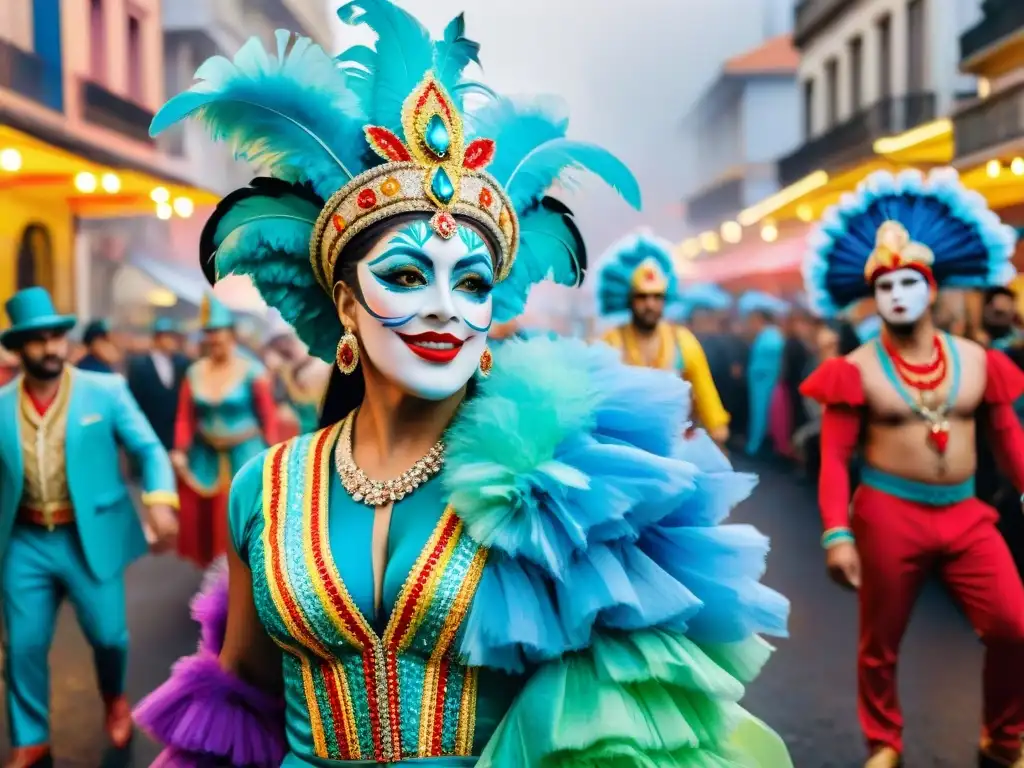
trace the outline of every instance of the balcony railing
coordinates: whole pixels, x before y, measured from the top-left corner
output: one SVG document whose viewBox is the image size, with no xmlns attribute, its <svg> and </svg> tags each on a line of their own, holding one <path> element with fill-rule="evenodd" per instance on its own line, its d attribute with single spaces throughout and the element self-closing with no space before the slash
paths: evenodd
<svg viewBox="0 0 1024 768">
<path fill-rule="evenodd" d="M 799 48 L 806 44 L 809 40 L 837 17 L 852 4 L 855 0 L 801 0 L 795 7 L 794 44 Z"/>
<path fill-rule="evenodd" d="M 963 158 L 1015 140 L 1024 139 L 1024 82 L 1013 87 L 997 93 L 960 113 L 954 118 L 955 130 L 956 158 Z"/>
<path fill-rule="evenodd" d="M 135 140 L 150 143 L 149 128 L 154 113 L 133 102 L 125 99 L 96 83 L 89 81 L 82 81 L 82 99 L 84 119 L 88 122 L 115 131 Z"/>
<path fill-rule="evenodd" d="M 716 222 L 742 208 L 744 185 L 743 179 L 737 178 L 727 180 L 703 191 L 688 200 L 686 204 L 687 218 L 690 223 L 698 225 L 712 221 Z"/>
<path fill-rule="evenodd" d="M 0 40 L 0 87 L 8 89 L 58 112 L 63 110 L 62 75 L 60 61 L 54 62 L 41 58 L 32 52 L 26 51 L 5 40 Z"/>
<path fill-rule="evenodd" d="M 878 138 L 904 132 L 936 118 L 936 99 L 934 93 L 922 93 L 884 99 L 865 109 L 826 133 L 809 141 L 792 153 L 779 161 L 779 180 L 784 187 L 820 169 L 829 170 L 858 162 L 872 156 L 874 143 Z"/>
<path fill-rule="evenodd" d="M 990 2 L 986 8 L 986 14 L 983 20 L 963 34 L 960 39 L 960 50 L 961 60 L 968 60 L 987 48 L 1016 33 L 1024 31 L 1024 4 L 1018 0 L 1004 0 L 1000 2 Z"/>
</svg>

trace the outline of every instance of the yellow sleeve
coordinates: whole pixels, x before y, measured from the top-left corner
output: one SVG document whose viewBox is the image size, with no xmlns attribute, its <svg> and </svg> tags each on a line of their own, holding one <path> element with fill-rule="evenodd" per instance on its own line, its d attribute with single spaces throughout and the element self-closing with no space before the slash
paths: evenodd
<svg viewBox="0 0 1024 768">
<path fill-rule="evenodd" d="M 683 377 L 691 384 L 694 404 L 701 426 L 710 431 L 729 424 L 730 415 L 724 408 L 715 384 L 704 352 L 698 340 L 687 328 L 677 328 L 678 342 L 683 359 L 684 369 Z"/>
<path fill-rule="evenodd" d="M 600 336 L 600 341 L 616 349 L 621 349 L 623 346 L 622 334 L 619 328 L 614 328 L 607 331 Z"/>
</svg>

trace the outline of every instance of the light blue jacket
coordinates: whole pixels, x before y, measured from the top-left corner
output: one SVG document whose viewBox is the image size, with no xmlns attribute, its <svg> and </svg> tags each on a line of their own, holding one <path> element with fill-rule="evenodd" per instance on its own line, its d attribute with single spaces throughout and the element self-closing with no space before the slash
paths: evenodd
<svg viewBox="0 0 1024 768">
<path fill-rule="evenodd" d="M 116 575 L 147 550 L 147 542 L 134 504 L 123 476 L 119 453 L 120 446 L 136 457 L 141 467 L 143 490 L 156 502 L 176 499 L 176 483 L 168 455 L 120 376 L 72 369 L 65 450 L 67 479 L 78 530 L 87 565 L 97 579 L 106 579 Z M 23 493 L 24 476 L 19 405 L 22 376 L 0 388 L 0 562 L 4 556 Z"/>
</svg>

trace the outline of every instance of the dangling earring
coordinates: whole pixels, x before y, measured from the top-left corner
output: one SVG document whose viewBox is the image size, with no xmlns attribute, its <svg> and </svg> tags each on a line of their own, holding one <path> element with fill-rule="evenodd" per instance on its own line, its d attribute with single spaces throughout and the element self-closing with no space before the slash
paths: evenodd
<svg viewBox="0 0 1024 768">
<path fill-rule="evenodd" d="M 346 328 L 344 334 L 340 339 L 337 346 L 336 355 L 336 363 L 339 370 L 344 374 L 348 375 L 354 373 L 359 361 L 359 346 L 358 341 L 354 334 Z"/>
<path fill-rule="evenodd" d="M 481 355 L 479 363 L 479 369 L 482 376 L 486 377 L 490 375 L 493 367 L 493 360 L 490 348 L 486 347 Z"/>
</svg>

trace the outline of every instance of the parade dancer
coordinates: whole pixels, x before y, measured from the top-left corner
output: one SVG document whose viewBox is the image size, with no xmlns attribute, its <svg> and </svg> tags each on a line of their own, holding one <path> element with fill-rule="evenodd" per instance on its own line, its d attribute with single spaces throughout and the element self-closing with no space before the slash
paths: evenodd
<svg viewBox="0 0 1024 768">
<path fill-rule="evenodd" d="M 174 450 L 171 455 L 179 480 L 181 499 L 181 529 L 178 549 L 181 556 L 203 567 L 225 553 L 228 546 L 226 509 L 231 481 L 243 464 L 276 441 L 277 424 L 276 409 L 263 365 L 236 350 L 235 321 L 231 312 L 214 297 L 206 295 L 201 310 L 204 356 L 191 365 L 181 386 L 175 426 Z"/>
<path fill-rule="evenodd" d="M 171 318 L 162 317 L 155 320 L 152 326 L 152 349 L 147 353 L 130 359 L 127 366 L 126 377 L 130 390 L 163 444 L 169 450 L 173 450 L 176 415 L 181 389 L 191 361 L 181 351 L 183 339 L 181 331 Z"/>
<path fill-rule="evenodd" d="M 14 749 L 4 768 L 52 766 L 49 710 L 50 686 L 48 657 L 63 596 L 70 598 L 86 638 L 93 648 L 97 675 L 106 713 L 105 728 L 114 748 L 125 749 L 132 735 L 131 712 L 124 693 L 128 644 L 123 570 L 147 550 L 147 539 L 120 471 L 119 450 L 125 447 L 141 465 L 143 501 L 154 550 L 170 547 L 177 532 L 173 473 L 167 454 L 120 377 L 77 370 L 68 364 L 68 334 L 76 318 L 57 313 L 45 288 L 35 287 L 21 290 L 5 304 L 11 326 L 0 336 L 0 343 L 20 356 L 24 373 L 0 389 L 0 537 L 6 706 Z"/>
<path fill-rule="evenodd" d="M 606 346 L 540 337 L 487 349 L 488 328 L 520 314 L 533 283 L 549 277 L 576 286 L 587 261 L 570 209 L 547 193 L 564 171 L 591 170 L 639 206 L 639 190 L 631 173 L 607 151 L 568 139 L 562 109 L 548 101 L 507 100 L 462 79 L 463 68 L 478 57 L 459 16 L 436 43 L 413 17 L 385 0 L 358 0 L 339 11 L 344 22 L 371 26 L 376 48 L 357 46 L 332 59 L 308 40 L 279 33 L 276 56 L 251 40 L 234 60 L 200 70 L 212 78 L 167 104 L 155 119 L 158 130 L 194 113 L 272 176 L 226 198 L 207 225 L 202 261 L 209 277 L 244 271 L 319 357 L 338 362 L 325 400 L 324 429 L 274 447 L 239 473 L 231 494 L 230 594 L 214 590 L 195 605 L 205 627 L 201 646 L 136 712 L 140 723 L 167 747 L 163 765 L 316 766 L 338 761 L 412 766 L 681 765 L 787 767 L 790 763 L 782 742 L 735 704 L 769 653 L 757 632 L 783 633 L 787 601 L 758 583 L 768 542 L 748 526 L 715 526 L 754 481 L 733 471 L 708 438 L 684 442 L 685 384 L 675 375 L 623 366 Z M 464 121 L 462 93 L 491 93 Z"/>
<path fill-rule="evenodd" d="M 292 434 L 303 434 L 314 431 L 319 423 L 320 408 L 330 375 L 330 366 L 309 354 L 305 346 L 283 319 L 273 325 L 270 337 L 265 346 L 277 359 L 272 372 L 279 386 L 277 401 L 283 403 L 287 420 L 294 425 Z"/>
<path fill-rule="evenodd" d="M 747 435 L 746 454 L 753 456 L 760 452 L 769 430 L 773 406 L 778 407 L 777 389 L 782 372 L 783 354 L 786 339 L 775 320 L 789 311 L 788 303 L 776 297 L 757 291 L 748 291 L 738 299 L 737 308 L 741 317 L 746 323 L 751 345 L 747 365 L 748 409 L 749 417 Z"/>
<path fill-rule="evenodd" d="M 666 308 L 682 310 L 677 278 L 674 273 L 670 243 L 646 233 L 640 233 L 626 238 L 611 247 L 602 261 L 598 290 L 600 313 L 605 321 L 622 323 L 602 335 L 602 341 L 620 351 L 624 363 L 674 372 L 690 383 L 696 419 L 718 445 L 724 445 L 729 435 L 729 413 L 724 409 L 701 343 L 687 328 L 668 322 L 665 318 Z"/>
<path fill-rule="evenodd" d="M 822 541 L 833 578 L 858 590 L 861 623 L 858 659 L 858 712 L 871 755 L 868 767 L 885 768 L 901 764 L 902 720 L 896 689 L 897 654 L 917 593 L 928 574 L 938 571 L 985 643 L 982 765 L 1024 767 L 1021 745 L 1024 724 L 1024 588 L 996 525 L 997 513 L 974 496 L 976 430 L 982 430 L 1018 490 L 1024 488 L 1024 442 L 1012 404 L 1024 391 L 1024 376 L 1001 352 L 987 351 L 975 343 L 937 331 L 930 316 L 940 287 L 966 288 L 1002 284 L 1012 278 L 1015 233 L 987 209 L 981 196 L 962 187 L 954 170 L 942 168 L 925 177 L 916 172 L 874 174 L 861 184 L 855 195 L 827 213 L 813 236 L 804 272 L 816 311 L 827 316 L 872 293 L 884 325 L 881 335 L 845 357 L 828 360 L 805 381 L 802 391 L 823 404 L 819 498 L 825 531 Z M 860 485 L 850 505 L 848 464 L 859 443 L 864 463 Z"/>
</svg>

